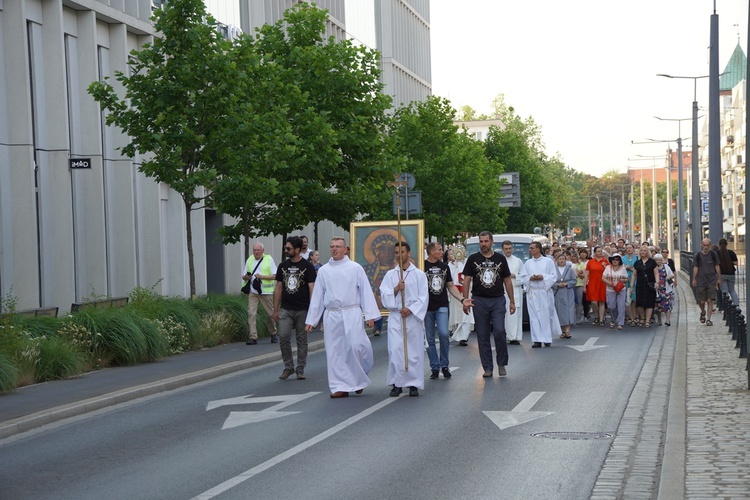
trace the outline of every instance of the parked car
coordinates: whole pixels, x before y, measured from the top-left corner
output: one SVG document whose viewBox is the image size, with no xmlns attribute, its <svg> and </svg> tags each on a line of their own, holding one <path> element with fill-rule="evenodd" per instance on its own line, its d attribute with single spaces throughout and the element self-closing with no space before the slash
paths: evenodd
<svg viewBox="0 0 750 500">
<path fill-rule="evenodd" d="M 530 257 L 529 248 L 531 243 L 535 241 L 541 243 L 542 246 L 549 245 L 549 240 L 545 235 L 526 233 L 511 233 L 507 234 L 493 234 L 493 248 L 497 253 L 502 253 L 502 245 L 503 241 L 511 241 L 513 244 L 513 255 L 519 258 L 525 263 Z M 470 255 L 479 251 L 479 240 L 478 236 L 474 236 L 465 240 L 465 246 L 467 250 L 467 254 Z M 528 329 L 529 321 L 528 312 L 526 304 L 526 297 L 524 292 L 523 305 L 523 321 L 524 329 Z"/>
</svg>

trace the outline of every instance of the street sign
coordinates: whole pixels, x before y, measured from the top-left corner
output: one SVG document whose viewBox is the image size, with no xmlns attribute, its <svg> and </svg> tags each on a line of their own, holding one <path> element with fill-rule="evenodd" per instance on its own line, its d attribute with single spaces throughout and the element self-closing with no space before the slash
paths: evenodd
<svg viewBox="0 0 750 500">
<path fill-rule="evenodd" d="M 401 213 L 409 215 L 418 214 L 422 213 L 421 191 L 408 191 L 408 199 L 405 193 L 400 193 L 400 201 Z M 396 201 L 396 194 L 394 193 L 392 197 L 392 208 L 394 216 L 397 212 Z"/>
<path fill-rule="evenodd" d="M 91 169 L 91 158 L 78 158 L 74 159 L 69 157 L 69 169 Z"/>
<path fill-rule="evenodd" d="M 410 173 L 401 173 L 398 180 L 401 182 L 406 182 L 406 187 L 408 190 L 412 190 L 415 186 L 416 181 L 414 175 Z"/>
<path fill-rule="evenodd" d="M 498 178 L 502 183 L 500 187 L 499 205 L 502 207 L 521 207 L 520 177 L 518 172 L 507 172 L 498 176 Z"/>
<path fill-rule="evenodd" d="M 702 216 L 707 216 L 709 213 L 709 200 L 705 199 L 701 199 L 701 206 Z"/>
</svg>

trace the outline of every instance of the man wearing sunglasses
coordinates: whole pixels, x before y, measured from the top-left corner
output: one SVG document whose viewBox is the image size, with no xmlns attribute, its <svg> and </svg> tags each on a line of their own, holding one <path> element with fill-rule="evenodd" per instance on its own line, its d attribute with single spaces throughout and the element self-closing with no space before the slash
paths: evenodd
<svg viewBox="0 0 750 500">
<path fill-rule="evenodd" d="M 285 380 L 295 372 L 298 380 L 305 380 L 304 370 L 306 365 L 308 346 L 307 333 L 305 329 L 305 322 L 308 311 L 317 273 L 312 263 L 301 257 L 303 242 L 302 238 L 295 236 L 287 238 L 284 248 L 285 253 L 288 259 L 278 266 L 274 296 L 274 310 L 273 317 L 278 323 L 280 348 L 285 368 L 279 378 Z M 297 366 L 295 370 L 291 341 L 292 330 L 295 334 L 297 349 Z"/>
</svg>

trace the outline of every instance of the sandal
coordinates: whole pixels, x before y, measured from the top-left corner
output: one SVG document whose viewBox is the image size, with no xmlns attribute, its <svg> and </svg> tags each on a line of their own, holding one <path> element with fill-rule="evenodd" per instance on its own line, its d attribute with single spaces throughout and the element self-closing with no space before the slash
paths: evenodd
<svg viewBox="0 0 750 500">
<path fill-rule="evenodd" d="M 711 320 L 706 320 L 706 323 L 705 321 L 706 326 L 713 326 L 713 324 Z"/>
<path fill-rule="evenodd" d="M 567 339 L 571 339 L 571 335 L 569 332 L 565 334 L 565 338 Z"/>
<path fill-rule="evenodd" d="M 622 330 L 623 328 L 623 326 L 622 325 L 618 325 L 617 328 L 617 330 Z"/>
<path fill-rule="evenodd" d="M 614 321 L 613 323 L 612 321 L 610 324 L 610 329 L 614 329 L 615 325 Z"/>
<path fill-rule="evenodd" d="M 559 337 L 561 339 L 565 339 L 566 337 L 565 333 L 561 333 Z"/>
<path fill-rule="evenodd" d="M 657 324 L 657 326 L 662 326 L 662 322 L 660 320 Z"/>
<path fill-rule="evenodd" d="M 668 322 L 663 323 L 668 327 L 672 325 L 670 324 L 672 323 Z"/>
<path fill-rule="evenodd" d="M 701 323 L 705 323 L 706 321 L 706 312 L 704 311 L 705 312 L 701 312 L 700 317 L 700 321 Z"/>
<path fill-rule="evenodd" d="M 650 322 L 646 322 L 648 323 L 645 323 L 644 327 L 646 328 L 650 328 Z"/>
</svg>

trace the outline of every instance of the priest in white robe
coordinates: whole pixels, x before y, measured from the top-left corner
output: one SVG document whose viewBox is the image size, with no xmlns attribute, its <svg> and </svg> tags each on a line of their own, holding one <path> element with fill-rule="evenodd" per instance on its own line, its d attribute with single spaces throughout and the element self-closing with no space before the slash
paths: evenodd
<svg viewBox="0 0 750 500">
<path fill-rule="evenodd" d="M 541 244 L 537 242 L 531 242 L 530 249 L 531 258 L 525 262 L 522 273 L 519 277 L 526 295 L 526 305 L 528 310 L 532 347 L 550 346 L 552 341 L 552 330 L 557 322 L 555 332 L 559 333 L 560 328 L 554 306 L 554 293 L 552 288 L 556 281 L 555 264 L 552 259 L 548 258 L 542 254 Z"/>
<path fill-rule="evenodd" d="M 323 315 L 325 327 L 324 336 L 329 386 L 332 398 L 347 397 L 351 391 L 359 394 L 372 383 L 368 375 L 373 366 L 373 353 L 370 341 L 365 330 L 365 320 L 368 327 L 372 327 L 375 320 L 381 317 L 369 282 L 362 266 L 350 260 L 346 255 L 348 248 L 344 239 L 336 237 L 331 240 L 331 260 L 319 269 L 306 320 L 306 329 L 309 333 Z"/>
<path fill-rule="evenodd" d="M 524 262 L 513 254 L 514 247 L 511 241 L 507 240 L 502 242 L 502 251 L 506 258 L 511 275 L 512 284 L 513 284 L 514 299 L 516 309 L 514 314 L 510 313 L 511 300 L 506 300 L 505 330 L 508 344 L 515 345 L 520 345 L 523 335 L 523 290 L 521 281 L 519 277 L 522 273 Z"/>
<path fill-rule="evenodd" d="M 409 387 L 409 396 L 419 396 L 418 390 L 424 388 L 424 340 L 425 332 L 424 319 L 427 312 L 429 299 L 426 274 L 420 270 L 410 261 L 411 253 L 408 243 L 401 243 L 400 266 L 388 271 L 380 285 L 381 299 L 383 306 L 389 310 L 388 333 L 388 342 L 389 360 L 387 372 L 387 384 L 393 386 L 390 396 L 399 396 L 404 387 Z M 404 342 L 404 335 L 406 335 L 408 370 L 405 369 Z M 404 322 L 406 326 L 406 332 L 402 332 Z M 403 271 L 403 282 L 400 278 Z M 402 306 L 402 293 L 404 302 Z"/>
</svg>

